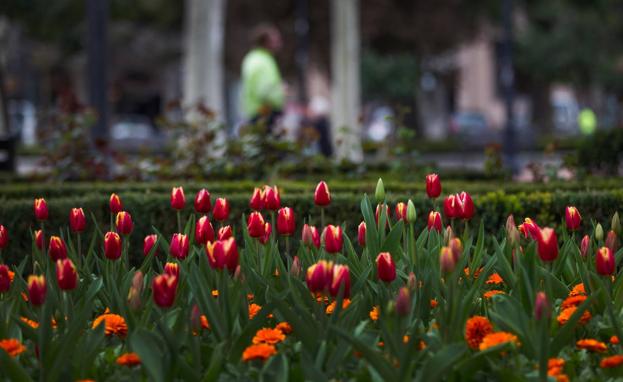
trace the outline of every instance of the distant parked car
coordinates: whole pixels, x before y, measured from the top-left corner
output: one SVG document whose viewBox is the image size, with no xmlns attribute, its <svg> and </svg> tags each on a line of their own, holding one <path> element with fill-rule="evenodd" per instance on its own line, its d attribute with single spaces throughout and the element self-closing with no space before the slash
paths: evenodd
<svg viewBox="0 0 623 382">
<path fill-rule="evenodd" d="M 129 152 L 138 152 L 142 151 L 155 152 L 160 152 L 164 151 L 167 141 L 166 135 L 162 131 L 158 129 L 148 117 L 140 115 L 122 115 L 117 117 L 112 125 L 111 132 L 112 147 L 117 150 Z"/>
</svg>

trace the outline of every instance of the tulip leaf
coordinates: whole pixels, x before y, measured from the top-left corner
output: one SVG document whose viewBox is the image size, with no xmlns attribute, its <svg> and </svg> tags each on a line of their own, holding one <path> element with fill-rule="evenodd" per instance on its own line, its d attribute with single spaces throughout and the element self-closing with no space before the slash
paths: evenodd
<svg viewBox="0 0 623 382">
<path fill-rule="evenodd" d="M 462 342 L 448 345 L 435 354 L 432 358 L 425 363 L 422 372 L 417 379 L 420 381 L 427 381 L 425 382 L 440 380 L 444 374 L 452 370 L 452 366 L 464 355 L 467 350 L 466 344 Z"/>
<path fill-rule="evenodd" d="M 24 382 L 27 381 L 32 381 L 32 380 L 24 368 L 20 364 L 16 359 L 8 355 L 4 350 L 0 350 L 0 375 L 3 375 L 12 381 Z"/>
<path fill-rule="evenodd" d="M 129 341 L 132 348 L 139 356 L 145 367 L 144 370 L 146 370 L 152 380 L 160 382 L 161 381 L 165 381 L 164 368 L 164 354 L 162 353 L 163 345 L 157 338 L 155 334 L 143 328 L 138 328 L 131 336 Z"/>
</svg>

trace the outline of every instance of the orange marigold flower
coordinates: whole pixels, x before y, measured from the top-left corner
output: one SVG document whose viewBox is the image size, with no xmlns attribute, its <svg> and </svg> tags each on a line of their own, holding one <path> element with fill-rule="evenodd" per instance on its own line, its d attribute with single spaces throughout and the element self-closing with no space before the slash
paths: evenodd
<svg viewBox="0 0 623 382">
<path fill-rule="evenodd" d="M 563 368 L 559 367 L 554 367 L 548 369 L 547 375 L 552 376 L 557 376 L 563 374 Z"/>
<path fill-rule="evenodd" d="M 613 368 L 621 366 L 623 363 L 623 355 L 617 354 L 619 355 L 615 355 L 604 358 L 601 360 L 600 365 L 601 368 Z"/>
<path fill-rule="evenodd" d="M 242 357 L 243 361 L 247 362 L 247 361 L 255 359 L 265 360 L 277 353 L 276 348 L 272 345 L 261 343 L 263 344 L 257 344 L 251 345 L 244 350 Z"/>
<path fill-rule="evenodd" d="M 118 365 L 130 367 L 136 366 L 141 364 L 141 360 L 137 353 L 132 352 L 128 352 L 121 355 L 115 360 Z"/>
<path fill-rule="evenodd" d="M 514 343 L 515 345 L 519 345 L 518 337 L 512 334 L 512 333 L 500 331 L 501 332 L 495 332 L 488 334 L 483 338 L 481 344 L 480 342 L 479 349 L 482 351 L 501 344 L 510 343 Z"/>
<path fill-rule="evenodd" d="M 578 283 L 580 284 L 575 285 L 569 293 L 569 295 L 570 297 L 580 295 L 586 295 L 585 289 L 583 283 Z"/>
<path fill-rule="evenodd" d="M 501 294 L 505 294 L 505 292 L 500 290 L 491 290 L 484 293 L 483 296 L 485 299 L 489 299 L 496 295 Z"/>
<path fill-rule="evenodd" d="M 494 285 L 502 284 L 504 281 L 498 273 L 494 273 L 490 275 L 486 282 L 486 284 L 496 284 Z"/>
<path fill-rule="evenodd" d="M 75 381 L 77 382 L 96 382 L 95 380 L 91 379 L 81 379 L 79 380 Z"/>
<path fill-rule="evenodd" d="M 274 345 L 285 340 L 286 337 L 281 330 L 277 329 L 267 328 L 263 328 L 258 330 L 252 341 L 253 344 L 257 344 L 264 343 Z"/>
<path fill-rule="evenodd" d="M 284 334 L 290 334 L 292 331 L 293 330 L 290 324 L 289 323 L 284 321 L 277 324 L 277 325 L 275 328 L 279 330 Z"/>
<path fill-rule="evenodd" d="M 334 314 L 332 313 L 334 312 L 336 305 L 336 301 L 334 301 L 326 307 L 326 309 L 325 313 L 328 315 Z M 350 299 L 343 299 L 342 306 L 342 310 L 346 309 L 350 304 Z"/>
<path fill-rule="evenodd" d="M 249 319 L 253 319 L 261 309 L 261 306 L 257 304 L 253 303 L 249 305 Z"/>
<path fill-rule="evenodd" d="M 201 315 L 200 318 L 200 324 L 202 329 L 210 329 L 210 325 L 208 321 L 206 316 L 205 315 Z"/>
<path fill-rule="evenodd" d="M 0 349 L 2 349 L 6 352 L 12 357 L 14 357 L 26 351 L 26 347 L 17 339 L 2 339 L 0 342 Z"/>
<path fill-rule="evenodd" d="M 216 297 L 215 298 L 219 296 L 219 291 L 217 290 L 212 290 L 211 293 L 212 297 Z"/>
<path fill-rule="evenodd" d="M 607 345 L 604 343 L 600 341 L 593 339 L 583 339 L 576 342 L 576 346 L 581 349 L 585 349 L 589 351 L 596 352 L 605 352 L 607 349 Z"/>
<path fill-rule="evenodd" d="M 374 306 L 370 312 L 369 311 L 369 316 L 372 321 L 377 321 L 379 317 L 380 311 L 379 306 Z"/>
<path fill-rule="evenodd" d="M 122 316 L 115 314 L 107 313 L 99 316 L 93 321 L 92 328 L 95 329 L 103 320 L 105 323 L 105 334 L 108 336 L 112 335 L 116 335 L 123 338 L 127 335 L 128 328 L 124 318 Z"/>
<path fill-rule="evenodd" d="M 556 382 L 569 382 L 569 377 L 565 374 L 560 374 L 556 376 Z"/>
<path fill-rule="evenodd" d="M 430 302 L 430 308 L 432 309 L 436 307 L 437 307 L 438 303 L 436 299 L 431 299 Z"/>
<path fill-rule="evenodd" d="M 557 318 L 558 324 L 562 325 L 566 324 L 577 309 L 577 307 L 573 306 L 570 307 L 562 310 L 559 314 Z M 582 315 L 579 321 L 580 324 L 585 324 L 592 318 L 591 313 L 587 310 L 585 310 Z"/>
<path fill-rule="evenodd" d="M 614 335 L 610 337 L 609 342 L 612 344 L 619 344 L 619 338 L 615 335 Z"/>
<path fill-rule="evenodd" d="M 8 272 L 9 276 L 10 283 L 12 283 L 14 279 L 15 276 L 15 272 L 9 270 Z"/>
<path fill-rule="evenodd" d="M 39 327 L 39 323 L 33 320 L 31 320 L 26 317 L 20 317 L 20 320 L 30 326 L 31 328 L 36 329 Z"/>
<path fill-rule="evenodd" d="M 475 271 L 474 274 L 474 279 L 477 279 L 482 271 L 483 269 L 483 267 L 481 267 Z M 470 272 L 469 267 L 465 267 L 464 270 L 464 272 L 465 276 L 469 277 L 470 276 Z"/>
<path fill-rule="evenodd" d="M 409 341 L 410 337 L 408 335 L 404 335 L 403 338 L 403 343 L 407 344 Z"/>
<path fill-rule="evenodd" d="M 587 298 L 587 297 L 588 296 L 579 294 L 579 295 L 570 296 L 565 299 L 562 303 L 561 305 L 561 309 L 565 309 L 572 306 L 576 306 L 576 307 L 582 304 Z"/>
<path fill-rule="evenodd" d="M 562 358 L 550 358 L 548 361 L 548 369 L 557 368 L 562 368 L 565 366 L 565 362 L 567 362 Z"/>
<path fill-rule="evenodd" d="M 467 320 L 465 327 L 465 339 L 469 347 L 473 349 L 478 349 L 480 344 L 485 336 L 493 332 L 493 327 L 490 321 L 486 317 L 482 316 L 473 316 Z"/>
</svg>

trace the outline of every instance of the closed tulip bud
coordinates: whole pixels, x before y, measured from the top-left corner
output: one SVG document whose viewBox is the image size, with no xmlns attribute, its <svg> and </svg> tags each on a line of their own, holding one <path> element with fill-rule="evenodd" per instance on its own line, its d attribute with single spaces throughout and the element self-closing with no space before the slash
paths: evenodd
<svg viewBox="0 0 623 382">
<path fill-rule="evenodd" d="M 307 270 L 306 277 L 306 282 L 309 290 L 313 293 L 317 293 L 325 291 L 331 283 L 333 275 L 333 263 L 324 260 L 320 260 L 315 264 L 311 265 Z"/>
<path fill-rule="evenodd" d="M 155 276 L 152 282 L 152 289 L 154 301 L 160 308 L 168 308 L 172 306 L 175 300 L 176 291 L 177 285 L 177 277 L 166 274 Z"/>
<path fill-rule="evenodd" d="M 416 221 L 417 215 L 415 207 L 411 199 L 409 199 L 407 205 L 407 223 L 413 223 Z"/>
<path fill-rule="evenodd" d="M 41 306 L 45 301 L 47 289 L 46 281 L 43 275 L 35 276 L 37 275 L 30 275 L 28 278 L 27 283 L 30 303 L 35 306 Z"/>
<path fill-rule="evenodd" d="M 194 202 L 194 207 L 196 212 L 202 214 L 208 214 L 211 210 L 211 197 L 209 191 L 204 188 L 197 192 Z"/>
<path fill-rule="evenodd" d="M 133 277 L 131 286 L 129 291 L 127 301 L 128 299 L 128 305 L 134 310 L 138 310 L 141 305 L 141 295 L 143 290 L 144 278 L 143 274 L 140 270 L 136 271 Z"/>
<path fill-rule="evenodd" d="M 343 234 L 341 226 L 328 225 L 324 230 L 323 235 L 324 239 L 325 249 L 328 253 L 334 254 L 340 252 L 341 252 L 343 244 Z"/>
<path fill-rule="evenodd" d="M 217 198 L 215 202 L 214 207 L 212 213 L 213 218 L 217 221 L 221 222 L 227 220 L 229 215 L 230 210 L 230 206 L 228 200 L 224 198 Z"/>
<path fill-rule="evenodd" d="M 461 192 L 458 196 L 458 202 L 460 214 L 460 218 L 464 220 L 470 220 L 474 216 L 475 212 L 475 207 L 472 199 L 469 193 L 465 192 Z"/>
<path fill-rule="evenodd" d="M 270 187 L 265 185 L 264 192 L 265 204 L 265 208 L 269 210 L 276 211 L 281 207 L 281 203 L 279 191 L 277 186 Z"/>
<path fill-rule="evenodd" d="M 104 253 L 106 258 L 113 260 L 115 260 L 121 257 L 122 248 L 122 244 L 121 237 L 115 232 L 107 232 L 104 237 Z"/>
<path fill-rule="evenodd" d="M 302 230 L 302 241 L 304 245 L 309 246 L 313 246 L 319 249 L 320 245 L 320 236 L 318 231 L 315 226 L 311 226 L 305 223 Z"/>
<path fill-rule="evenodd" d="M 328 185 L 324 181 L 320 181 L 315 190 L 314 197 L 314 201 L 315 205 L 322 207 L 329 205 L 331 201 L 331 197 Z"/>
<path fill-rule="evenodd" d="M 377 182 L 376 188 L 375 191 L 375 196 L 377 203 L 382 203 L 385 199 L 385 191 L 384 184 L 382 178 L 379 178 Z"/>
<path fill-rule="evenodd" d="M 460 209 L 458 201 L 458 197 L 455 195 L 448 195 L 444 200 L 443 207 L 444 205 L 444 214 L 447 219 L 452 219 L 460 217 Z"/>
<path fill-rule="evenodd" d="M 0 225 L 0 251 L 8 246 L 9 238 L 8 230 L 2 225 Z"/>
<path fill-rule="evenodd" d="M 439 212 L 435 211 L 431 211 L 429 214 L 428 218 L 428 222 L 427 226 L 429 231 L 433 230 L 433 229 L 441 233 L 442 227 L 441 215 Z"/>
<path fill-rule="evenodd" d="M 577 208 L 573 206 L 567 206 L 565 210 L 565 218 L 567 229 L 571 231 L 574 231 L 578 229 L 580 225 L 581 221 L 581 216 Z"/>
<path fill-rule="evenodd" d="M 223 269 L 226 261 L 226 257 L 223 246 L 221 241 L 214 242 L 207 242 L 205 249 L 209 264 L 212 269 Z"/>
<path fill-rule="evenodd" d="M 378 204 L 375 211 L 375 220 L 377 224 L 379 223 L 379 219 L 384 208 L 384 210 L 386 218 L 386 227 L 389 225 L 390 213 L 389 207 L 385 204 Z"/>
<path fill-rule="evenodd" d="M 120 198 L 117 194 L 113 193 L 112 193 L 109 200 L 109 205 L 110 213 L 115 215 L 121 211 L 123 210 L 123 206 L 122 202 Z"/>
<path fill-rule="evenodd" d="M 408 222 L 407 219 L 407 207 L 406 203 L 402 202 L 399 202 L 395 207 L 395 212 L 396 220 L 402 220 L 406 223 Z"/>
<path fill-rule="evenodd" d="M 117 214 L 116 219 L 116 226 L 117 232 L 123 235 L 130 235 L 133 230 L 134 225 L 130 213 L 122 211 Z"/>
<path fill-rule="evenodd" d="M 292 235 L 295 231 L 295 216 L 293 210 L 289 207 L 285 207 L 280 209 L 279 208 L 277 219 L 277 232 L 281 235 L 288 236 Z"/>
<path fill-rule="evenodd" d="M 234 238 L 230 238 L 223 241 L 223 246 L 225 253 L 226 260 L 225 264 L 227 268 L 230 272 L 235 272 L 239 267 L 239 254 L 236 243 Z"/>
<path fill-rule="evenodd" d="M 144 256 L 148 256 L 151 252 L 155 245 L 157 241 L 158 237 L 156 234 L 150 234 L 152 235 L 147 235 L 144 239 L 143 251 L 144 255 Z M 156 255 L 157 251 L 157 246 L 154 251 L 154 255 Z"/>
<path fill-rule="evenodd" d="M 440 267 L 442 274 L 447 274 L 451 273 L 454 269 L 456 265 L 456 261 L 454 260 L 454 256 L 451 249 L 447 246 L 442 248 L 440 254 Z"/>
<path fill-rule="evenodd" d="M 619 245 L 617 236 L 615 232 L 616 231 L 610 230 L 606 235 L 605 246 L 609 248 L 612 252 L 616 252 L 618 249 Z"/>
<path fill-rule="evenodd" d="M 514 222 L 514 220 L 511 220 L 511 224 L 507 219 L 506 231 L 507 235 L 507 240 L 510 246 L 515 246 L 519 244 L 520 240 L 520 233 L 516 226 Z M 512 214 L 511 216 L 510 214 L 509 219 L 512 219 Z"/>
<path fill-rule="evenodd" d="M 434 199 L 440 196 L 442 189 L 440 179 L 438 175 L 433 173 L 426 176 L 426 191 L 429 198 Z"/>
<path fill-rule="evenodd" d="M 69 219 L 70 227 L 71 231 L 76 233 L 83 232 L 86 227 L 86 220 L 85 215 L 82 208 L 72 208 L 70 212 Z"/>
<path fill-rule="evenodd" d="M 163 270 L 163 274 L 167 274 L 168 275 L 173 276 L 178 280 L 179 280 L 180 274 L 180 268 L 178 264 L 173 262 L 168 262 L 164 265 Z"/>
<path fill-rule="evenodd" d="M 170 244 L 169 251 L 171 256 L 178 259 L 183 260 L 188 256 L 189 248 L 189 243 L 188 236 L 184 234 L 179 233 L 175 233 L 172 237 Z"/>
<path fill-rule="evenodd" d="M 615 262 L 615 258 L 611 249 L 607 247 L 601 247 L 597 252 L 595 260 L 596 267 L 596 271 L 601 275 L 607 276 L 615 274 L 616 263 Z"/>
<path fill-rule="evenodd" d="M 78 277 L 77 273 L 76 268 L 73 263 L 70 259 L 64 259 L 56 261 L 56 275 L 59 288 L 63 290 L 72 290 L 76 288 L 78 281 Z"/>
<path fill-rule="evenodd" d="M 11 275 L 9 267 L 3 264 L 1 265 L 0 266 L 0 293 L 2 293 L 6 292 L 10 289 L 11 283 Z"/>
<path fill-rule="evenodd" d="M 458 262 L 462 254 L 463 250 L 463 246 L 461 240 L 457 237 L 453 237 L 449 242 L 449 246 L 452 252 L 454 261 Z"/>
<path fill-rule="evenodd" d="M 42 230 L 36 230 L 35 233 L 35 243 L 36 247 L 40 250 L 43 250 L 45 246 L 44 243 L 44 238 Z"/>
<path fill-rule="evenodd" d="M 238 265 L 235 270 L 233 275 L 233 279 L 236 281 L 243 283 L 245 279 L 244 274 L 242 273 L 240 265 Z"/>
<path fill-rule="evenodd" d="M 367 229 L 365 221 L 363 221 L 359 224 L 358 229 L 358 240 L 359 244 L 361 247 L 365 247 L 366 243 L 366 235 Z"/>
<path fill-rule="evenodd" d="M 37 220 L 42 221 L 44 221 L 48 219 L 48 209 L 47 202 L 42 198 L 38 198 L 34 200 L 34 214 Z"/>
<path fill-rule="evenodd" d="M 615 212 L 612 218 L 611 223 L 611 230 L 613 230 L 617 235 L 621 235 L 621 224 L 618 212 Z"/>
<path fill-rule="evenodd" d="M 259 240 L 261 244 L 266 244 L 270 239 L 272 232 L 272 226 L 269 222 L 265 222 L 264 226 L 264 230 L 262 236 L 259 237 Z"/>
<path fill-rule="evenodd" d="M 254 190 L 249 202 L 249 207 L 253 210 L 257 211 L 261 211 L 264 207 L 265 202 L 264 197 L 264 193 L 262 189 L 256 187 Z"/>
<path fill-rule="evenodd" d="M 329 290 L 330 294 L 335 297 L 339 294 L 340 290 L 343 290 L 343 297 L 347 299 L 350 295 L 350 276 L 349 267 L 346 265 L 333 265 L 333 275 Z"/>
<path fill-rule="evenodd" d="M 547 262 L 553 261 L 557 258 L 558 254 L 558 247 L 557 238 L 556 234 L 554 230 L 550 228 L 543 228 L 540 232 L 540 234 L 537 240 L 537 250 L 538 254 L 542 261 Z"/>
<path fill-rule="evenodd" d="M 62 238 L 58 236 L 51 236 L 49 243 L 48 249 L 48 253 L 52 261 L 56 262 L 58 260 L 67 258 L 67 250 L 66 245 Z"/>
<path fill-rule="evenodd" d="M 411 299 L 409 290 L 406 286 L 399 289 L 399 291 L 396 300 L 395 308 L 398 315 L 403 317 L 408 316 L 411 310 Z"/>
<path fill-rule="evenodd" d="M 379 279 L 385 282 L 389 283 L 395 280 L 396 276 L 396 267 L 394 262 L 389 252 L 383 252 L 378 255 L 376 259 L 377 271 L 377 275 Z"/>
<path fill-rule="evenodd" d="M 206 215 L 199 217 L 195 226 L 195 242 L 200 245 L 203 245 L 210 241 L 214 241 L 215 234 L 214 229 L 211 223 Z"/>
<path fill-rule="evenodd" d="M 264 235 L 265 229 L 265 222 L 263 217 L 261 213 L 254 211 L 248 216 L 247 221 L 247 227 L 249 236 L 253 238 L 259 238 Z"/>
<path fill-rule="evenodd" d="M 443 240 L 446 244 L 450 242 L 450 240 L 454 238 L 455 236 L 454 232 L 451 226 L 452 225 L 447 225 L 444 231 L 444 238 Z"/>
<path fill-rule="evenodd" d="M 407 285 L 410 290 L 415 290 L 417 284 L 417 280 L 415 275 L 414 272 L 410 272 L 408 276 Z"/>
<path fill-rule="evenodd" d="M 589 250 L 590 242 L 590 237 L 587 235 L 586 235 L 582 238 L 580 246 L 580 253 L 583 258 L 585 258 L 587 255 Z"/>
<path fill-rule="evenodd" d="M 233 236 L 233 232 L 231 226 L 227 225 L 222 227 L 218 229 L 217 239 L 220 240 L 226 240 Z"/>
<path fill-rule="evenodd" d="M 301 265 L 300 260 L 298 256 L 294 256 L 290 269 L 290 275 L 293 277 L 299 277 L 301 269 Z"/>
<path fill-rule="evenodd" d="M 541 229 L 536 222 L 529 218 L 525 218 L 524 223 L 520 225 L 519 224 L 518 230 L 523 234 L 525 238 L 531 237 L 533 240 L 537 240 L 540 235 Z"/>
<path fill-rule="evenodd" d="M 602 241 L 604 238 L 604 231 L 602 226 L 599 222 L 595 227 L 594 236 L 597 241 Z"/>
<path fill-rule="evenodd" d="M 551 313 L 550 305 L 547 296 L 544 292 L 538 292 L 536 296 L 534 310 L 534 315 L 537 321 L 543 318 L 549 318 Z"/>
<path fill-rule="evenodd" d="M 193 333 L 197 333 L 202 329 L 201 320 L 201 313 L 198 306 L 194 304 L 191 310 L 190 325 L 193 332 Z"/>
<path fill-rule="evenodd" d="M 184 192 L 182 187 L 173 187 L 171 193 L 170 201 L 171 205 L 172 208 L 176 210 L 181 210 L 184 208 L 185 202 L 185 197 Z"/>
</svg>

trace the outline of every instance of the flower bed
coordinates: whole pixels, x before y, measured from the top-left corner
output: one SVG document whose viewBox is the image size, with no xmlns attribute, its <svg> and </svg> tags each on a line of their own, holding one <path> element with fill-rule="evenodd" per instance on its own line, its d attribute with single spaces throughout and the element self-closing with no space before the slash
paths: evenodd
<svg viewBox="0 0 623 382">
<path fill-rule="evenodd" d="M 617 264 L 623 252 L 619 247 L 620 221 L 610 217 L 623 197 L 615 191 L 592 194 L 541 195 L 531 215 L 515 211 L 518 218 L 530 216 L 517 226 L 511 217 L 504 223 L 497 217 L 495 235 L 484 230 L 491 210 L 501 215 L 524 199 L 495 193 L 473 198 L 464 192 L 440 198 L 439 178 L 427 177 L 426 197 L 389 206 L 382 181 L 375 187 L 375 207 L 367 196 L 358 199 L 359 215 L 339 214 L 356 207 L 339 205 L 353 199 L 332 195 L 325 183 L 319 184 L 313 197 L 281 198 L 279 189 L 267 187 L 237 201 L 214 197 L 204 190 L 197 192 L 191 213 L 182 188 L 174 188 L 169 196 L 128 194 L 97 200 L 98 196 L 34 201 L 29 202 L 28 212 L 12 206 L 12 224 L 0 227 L 0 246 L 6 265 L 0 265 L 0 350 L 0 374 L 10 380 L 111 380 L 142 378 L 158 381 L 172 380 L 289 378 L 297 380 L 358 379 L 402 380 L 473 379 L 516 379 L 599 380 L 622 375 L 623 354 L 620 349 L 623 284 Z M 23 230 L 29 236 L 27 249 L 15 241 L 24 237 Z M 561 222 L 556 231 L 548 227 L 554 216 Z M 545 215 L 537 214 L 540 204 L 550 207 Z M 338 217 L 349 215 L 344 225 Z M 577 208 L 564 204 L 572 200 Z"/>
</svg>

